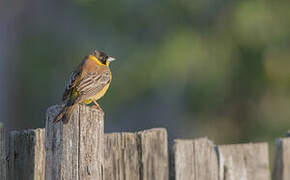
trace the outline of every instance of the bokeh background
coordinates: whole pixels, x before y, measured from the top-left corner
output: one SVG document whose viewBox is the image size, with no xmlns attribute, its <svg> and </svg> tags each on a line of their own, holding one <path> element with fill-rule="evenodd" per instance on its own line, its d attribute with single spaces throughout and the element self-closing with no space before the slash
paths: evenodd
<svg viewBox="0 0 290 180">
<path fill-rule="evenodd" d="M 95 48 L 117 57 L 118 61 L 111 64 L 113 79 L 111 87 L 100 103 L 105 112 L 105 131 L 135 131 L 147 128 L 160 127 L 167 127 L 170 138 L 192 138 L 207 136 L 218 144 L 266 141 L 273 143 L 275 138 L 283 136 L 290 127 L 290 1 L 286 0 L 187 0 L 157 1 L 109 0 L 105 1 L 87 0 L 62 1 L 54 0 L 12 0 L 0 2 L 0 120 L 9 129 L 31 128 L 44 127 L 46 109 L 53 104 L 61 103 L 61 98 L 65 83 L 71 72 L 90 51 Z"/>
</svg>

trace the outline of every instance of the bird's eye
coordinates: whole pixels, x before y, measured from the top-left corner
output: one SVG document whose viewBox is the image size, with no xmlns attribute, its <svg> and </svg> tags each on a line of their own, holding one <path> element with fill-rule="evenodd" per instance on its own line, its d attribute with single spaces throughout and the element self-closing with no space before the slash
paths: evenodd
<svg viewBox="0 0 290 180">
<path fill-rule="evenodd" d="M 104 65 L 106 63 L 106 59 L 105 56 L 103 56 L 102 55 L 101 60 Z"/>
</svg>

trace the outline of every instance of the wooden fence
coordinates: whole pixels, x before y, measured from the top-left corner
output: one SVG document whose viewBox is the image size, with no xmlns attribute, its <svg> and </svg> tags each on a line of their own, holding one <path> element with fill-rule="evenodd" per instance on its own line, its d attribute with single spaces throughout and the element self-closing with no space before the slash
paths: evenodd
<svg viewBox="0 0 290 180">
<path fill-rule="evenodd" d="M 46 128 L 42 129 L 11 131 L 9 137 L 8 147 L 5 148 L 4 128 L 0 124 L 0 180 L 41 180 L 45 179 L 50 180 L 166 180 L 170 179 L 183 180 L 271 180 L 269 162 L 268 143 L 257 143 L 226 145 L 216 145 L 206 138 L 195 139 L 191 140 L 178 139 L 174 141 L 174 145 L 168 152 L 167 129 L 159 128 L 132 133 L 114 133 L 104 134 L 104 114 L 93 107 L 79 105 L 70 122 L 66 125 L 51 122 L 61 107 L 53 106 L 47 110 L 46 119 Z M 275 160 L 272 179 L 277 180 L 290 180 L 290 137 L 276 140 Z"/>
</svg>

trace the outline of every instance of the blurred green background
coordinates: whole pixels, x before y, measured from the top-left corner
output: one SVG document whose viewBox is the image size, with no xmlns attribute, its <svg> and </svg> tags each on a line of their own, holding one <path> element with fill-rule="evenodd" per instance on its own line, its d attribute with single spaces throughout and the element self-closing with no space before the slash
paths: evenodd
<svg viewBox="0 0 290 180">
<path fill-rule="evenodd" d="M 105 97 L 99 101 L 105 112 L 105 131 L 132 131 L 155 127 L 164 127 L 168 129 L 170 138 L 194 138 L 206 135 L 217 143 L 235 143 L 265 141 L 273 143 L 275 138 L 284 135 L 290 126 L 290 5 L 290 0 L 273 0 L 190 0 L 154 1 L 142 0 L 138 1 L 128 0 L 121 1 L 113 0 L 102 1 L 90 0 L 59 1 L 55 0 L 17 0 L 1 1 L 0 10 L 0 82 L 0 109 L 1 121 L 10 129 L 44 127 L 46 109 L 53 104 L 61 103 L 61 98 L 65 83 L 71 72 L 92 49 L 100 49 L 119 59 L 111 65 L 113 76 L 112 85 Z"/>
</svg>

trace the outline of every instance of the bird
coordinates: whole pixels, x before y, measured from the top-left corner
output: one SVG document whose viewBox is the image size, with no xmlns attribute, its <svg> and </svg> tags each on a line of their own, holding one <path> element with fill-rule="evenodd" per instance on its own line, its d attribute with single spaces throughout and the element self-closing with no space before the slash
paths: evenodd
<svg viewBox="0 0 290 180">
<path fill-rule="evenodd" d="M 67 85 L 63 94 L 63 98 L 62 99 L 65 105 L 60 111 L 53 121 L 53 122 L 57 122 L 62 119 L 65 124 L 69 121 L 74 110 L 76 106 L 81 103 L 88 104 L 94 103 L 98 110 L 103 111 L 97 102 L 101 98 L 105 95 L 110 85 L 112 79 L 112 75 L 109 64 L 117 58 L 109 56 L 105 53 L 98 50 L 94 50 L 86 56 L 83 60 L 71 74 L 69 79 L 69 83 Z"/>
</svg>

